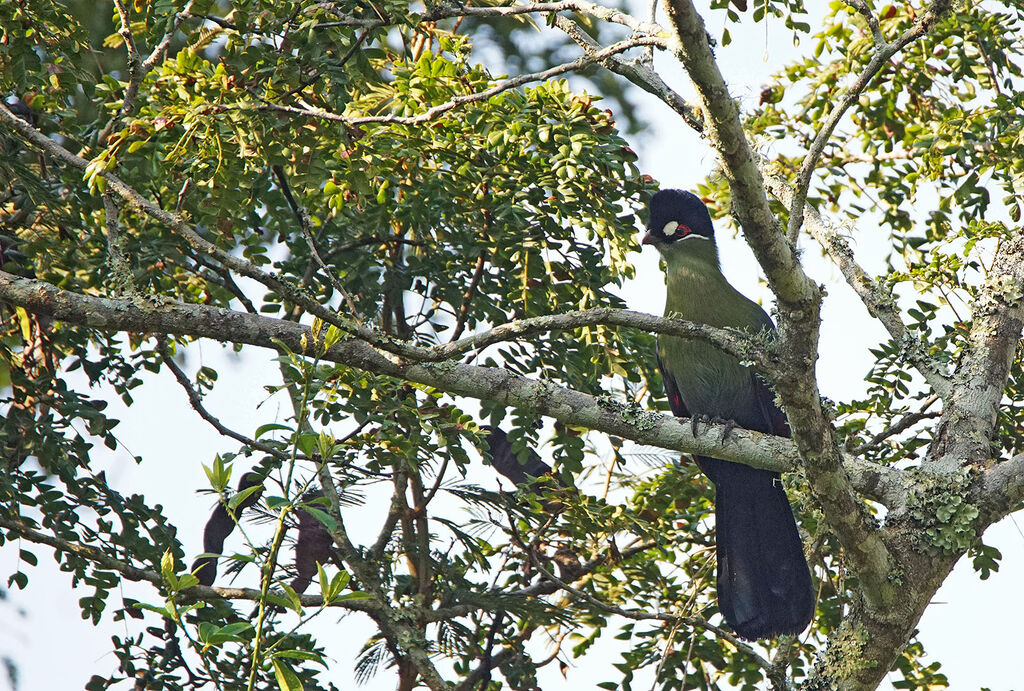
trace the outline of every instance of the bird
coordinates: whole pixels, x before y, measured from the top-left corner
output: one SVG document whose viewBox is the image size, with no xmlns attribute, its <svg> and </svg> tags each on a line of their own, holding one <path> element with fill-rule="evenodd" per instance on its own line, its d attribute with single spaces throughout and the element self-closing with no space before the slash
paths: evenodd
<svg viewBox="0 0 1024 691">
<path fill-rule="evenodd" d="M 204 554 L 196 559 L 192 565 L 191 571 L 196 575 L 200 585 L 212 586 L 216 578 L 219 555 L 223 552 L 224 541 L 233 532 L 237 520 L 243 511 L 256 503 L 262 495 L 264 478 L 259 472 L 247 472 L 241 478 L 238 485 L 238 494 L 253 488 L 257 488 L 241 499 L 234 508 L 235 518 L 231 516 L 224 503 L 218 502 L 204 528 Z"/>
<path fill-rule="evenodd" d="M 483 425 L 479 428 L 488 435 L 484 438 L 490 458 L 490 464 L 496 471 L 518 487 L 534 493 L 547 495 L 541 505 L 547 513 L 559 513 L 565 509 L 565 504 L 562 500 L 575 489 L 572 483 L 566 481 L 545 462 L 533 448 L 526 448 L 521 459 L 514 450 L 506 432 L 498 426 Z"/>
<path fill-rule="evenodd" d="M 778 473 L 704 456 L 695 456 L 696 464 L 715 486 L 716 571 L 718 606 L 727 624 L 743 639 L 754 640 L 801 633 L 809 624 L 815 608 L 811 577 L 792 509 Z M 642 245 L 652 245 L 664 260 L 667 289 L 665 315 L 716 327 L 726 327 L 774 337 L 775 326 L 762 308 L 732 287 L 721 270 L 712 221 L 707 207 L 699 196 L 683 190 L 665 189 L 653 194 L 648 205 L 648 220 Z M 765 381 L 733 355 L 704 340 L 663 335 L 658 336 L 657 359 L 671 410 L 675 416 L 697 419 L 717 419 L 732 427 L 789 437 L 789 424 Z"/>
<path fill-rule="evenodd" d="M 539 488 L 540 484 L 536 482 L 538 478 L 543 478 L 551 473 L 551 466 L 543 462 L 538 454 L 532 449 L 528 449 L 522 462 L 514 451 L 505 431 L 498 427 L 484 424 L 480 429 L 487 432 L 486 441 L 490 455 L 490 461 L 495 470 L 517 486 L 526 485 L 529 489 Z"/>
</svg>

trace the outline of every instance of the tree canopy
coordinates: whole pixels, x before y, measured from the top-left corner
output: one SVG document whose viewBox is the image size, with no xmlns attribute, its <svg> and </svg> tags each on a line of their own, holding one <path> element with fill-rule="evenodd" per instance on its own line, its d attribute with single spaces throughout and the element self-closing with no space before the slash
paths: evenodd
<svg viewBox="0 0 1024 691">
<path fill-rule="evenodd" d="M 400 689 L 538 689 L 537 669 L 588 656 L 597 640 L 613 640 L 618 674 L 596 685 L 629 690 L 640 673 L 660 688 L 874 689 L 891 669 L 904 689 L 945 686 L 938 663 L 925 664 L 914 627 L 953 565 L 966 554 L 984 579 L 1001 558 L 980 536 L 1024 502 L 1024 394 L 1020 340 L 1024 314 L 1023 10 L 1014 2 L 834 3 L 812 22 L 801 0 L 716 0 L 699 9 L 689 0 L 626 8 L 581 0 L 484 2 L 126 0 L 25 0 L 0 4 L 0 283 L 3 406 L 0 541 L 21 556 L 7 587 L 29 588 L 38 554 L 54 554 L 71 584 L 91 589 L 80 602 L 83 617 L 125 619 L 128 633 L 112 640 L 117 662 L 96 671 L 87 688 L 317 689 L 391 674 Z M 732 224 L 750 245 L 776 300 L 777 341 L 626 309 L 618 289 L 633 276 L 639 214 L 659 183 L 646 174 L 630 146 L 642 137 L 644 118 L 630 107 L 638 88 L 654 95 L 682 129 L 697 131 L 717 162 L 699 190 L 724 229 Z M 753 643 L 736 638 L 716 613 L 711 484 L 678 451 L 785 471 L 817 587 L 817 613 L 805 635 Z M 173 377 L 223 440 L 202 459 L 214 505 L 203 557 L 153 501 L 101 473 L 119 424 L 91 387 L 106 387 L 129 405 L 148 371 Z M 793 440 L 671 417 L 653 357 L 657 333 L 706 339 L 757 368 L 788 414 Z M 823 290 L 804 269 L 811 253 L 827 258 L 886 332 L 860 396 L 835 402 L 820 396 L 817 373 Z M 281 376 L 263 384 L 292 406 L 286 421 L 228 428 L 204 402 L 211 389 L 233 385 L 207 365 L 191 372 L 181 358 L 202 338 L 276 364 Z M 782 69 L 754 100 L 734 99 L 716 61 L 739 23 L 767 23 L 797 40 L 803 57 Z M 542 471 L 539 449 L 554 469 L 511 492 L 496 492 L 468 477 L 480 462 L 519 479 L 508 459 Z M 369 639 L 321 635 L 311 620 L 329 610 L 372 622 Z M 869 275 L 851 249 L 860 238 L 889 246 L 885 273 Z M 692 81 L 692 99 L 659 75 L 673 63 Z M 360 651 L 354 671 L 329 668 L 341 649 Z M 585 77 L 589 92 L 570 89 L 568 75 Z"/>
</svg>

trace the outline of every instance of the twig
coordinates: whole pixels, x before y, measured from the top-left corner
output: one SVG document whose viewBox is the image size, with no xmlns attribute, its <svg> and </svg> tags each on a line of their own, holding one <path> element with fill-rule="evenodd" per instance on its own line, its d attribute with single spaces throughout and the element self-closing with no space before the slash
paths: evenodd
<svg viewBox="0 0 1024 691">
<path fill-rule="evenodd" d="M 394 486 L 390 507 L 384 523 L 372 548 L 371 552 L 377 560 L 381 559 L 398 522 L 403 515 L 404 497 L 407 487 L 408 476 L 405 469 L 397 466 L 392 479 Z"/>
<path fill-rule="evenodd" d="M 417 505 L 415 509 L 417 513 L 426 508 L 430 503 L 438 492 L 450 461 L 450 457 L 446 455 L 438 472 L 432 487 L 423 499 L 422 503 Z"/>
<path fill-rule="evenodd" d="M 192 408 L 207 422 L 222 435 L 236 440 L 246 446 L 263 452 L 283 460 L 291 459 L 291 455 L 276 447 L 250 438 L 232 430 L 224 425 L 203 406 L 200 394 L 194 389 L 185 373 L 174 361 L 166 338 L 162 337 L 159 340 L 159 352 L 162 362 L 170 370 L 177 381 L 186 393 Z M 297 457 L 298 460 L 310 460 L 303 457 Z"/>
<path fill-rule="evenodd" d="M 586 54 L 572 61 L 541 71 L 525 74 L 499 82 L 490 88 L 471 94 L 455 97 L 444 103 L 434 106 L 416 116 L 400 116 L 394 115 L 351 117 L 336 114 L 318 107 L 308 105 L 302 108 L 277 104 L 263 100 L 261 105 L 254 106 L 256 110 L 266 110 L 322 119 L 354 126 L 369 124 L 387 124 L 420 125 L 432 121 L 441 115 L 464 105 L 488 100 L 498 94 L 531 82 L 542 81 L 570 72 L 576 71 L 595 63 L 599 63 L 615 55 L 640 46 L 655 45 L 664 47 L 665 40 L 658 37 L 641 36 L 618 42 L 592 54 Z M 230 110 L 232 106 L 209 106 L 211 112 Z M 239 106 L 243 109 L 253 108 L 253 106 Z"/>
<path fill-rule="evenodd" d="M 481 658 L 480 667 L 483 671 L 480 675 L 480 691 L 486 691 L 491 679 L 491 671 L 495 665 L 492 656 L 493 649 L 497 632 L 503 621 L 506 614 L 505 610 L 499 610 L 495 615 L 488 635 L 486 645 Z"/>
<path fill-rule="evenodd" d="M 872 436 L 870 440 L 850 451 L 858 456 L 876 448 L 886 439 L 904 431 L 921 421 L 942 416 L 940 412 L 926 412 L 928 407 L 938 399 L 937 394 L 927 398 L 919 411 L 907 414 L 894 424 Z"/>
<path fill-rule="evenodd" d="M 373 559 L 364 559 L 351 541 L 341 517 L 338 492 L 326 463 L 321 463 L 317 473 L 325 496 L 329 499 L 331 514 L 338 522 L 329 532 L 343 559 L 355 577 L 361 589 L 369 594 L 375 605 L 370 613 L 392 650 L 398 652 L 399 663 L 410 663 L 424 682 L 432 691 L 445 691 L 449 688 L 434 665 L 427 651 L 428 646 L 422 631 L 390 606 L 390 598 L 383 592 L 379 577 L 379 567 Z"/>
<path fill-rule="evenodd" d="M 117 33 L 124 39 L 128 55 L 129 79 L 121 106 L 97 137 L 97 141 L 103 144 L 121 119 L 133 110 L 139 89 L 146 76 L 165 55 L 171 40 L 183 21 L 192 16 L 190 12 L 194 0 L 190 0 L 182 11 L 176 14 L 165 34 L 147 58 L 143 60 L 130 29 L 131 23 L 127 7 L 123 0 L 114 0 L 120 23 Z"/>
<path fill-rule="evenodd" d="M 787 232 L 790 242 L 795 245 L 800 228 L 803 224 L 806 201 L 811 179 L 819 159 L 835 128 L 845 113 L 855 102 L 881 68 L 886 65 L 891 57 L 900 51 L 908 44 L 926 34 L 942 15 L 948 11 L 952 4 L 949 0 L 935 0 L 929 7 L 907 30 L 891 43 L 886 43 L 875 21 L 872 29 L 876 45 L 876 51 L 854 82 L 844 91 L 819 129 L 801 165 L 790 205 Z M 851 0 L 851 4 L 868 17 L 873 17 L 862 0 Z"/>
<path fill-rule="evenodd" d="M 201 255 L 191 257 L 196 264 L 196 269 L 189 269 L 204 280 L 219 285 L 234 296 L 242 305 L 245 310 L 250 313 L 258 313 L 257 309 L 249 298 L 236 283 L 228 270 L 221 266 L 214 265 Z M 217 282 L 209 276 L 202 273 L 198 268 L 204 268 L 215 274 L 221 279 Z"/>
<path fill-rule="evenodd" d="M 601 63 L 606 68 L 623 76 L 635 85 L 640 87 L 659 98 L 683 118 L 686 123 L 697 132 L 702 132 L 704 128 L 702 118 L 697 109 L 687 103 L 684 98 L 669 87 L 649 65 L 639 61 L 626 61 L 616 55 Z M 601 46 L 574 21 L 564 16 L 554 16 L 554 25 L 574 40 L 589 56 L 598 51 Z M 648 48 L 653 49 L 653 45 Z"/>
<path fill-rule="evenodd" d="M 436 22 L 444 19 L 469 17 L 482 18 L 515 16 L 525 14 L 556 14 L 560 12 L 577 12 L 587 14 L 602 20 L 627 26 L 637 33 L 656 35 L 665 31 L 655 23 L 640 20 L 618 9 L 604 6 L 583 0 L 563 0 L 556 2 L 529 2 L 506 6 L 482 6 L 449 5 L 439 4 L 433 9 L 421 15 L 421 22 Z M 370 29 L 386 26 L 404 18 L 380 17 L 376 19 L 366 19 L 350 16 L 345 16 L 339 20 L 317 23 L 313 28 L 328 28 L 340 26 L 352 26 Z"/>
<path fill-rule="evenodd" d="M 866 0 L 843 0 L 849 5 L 855 9 L 858 13 L 860 13 L 867 23 L 872 34 L 876 47 L 882 47 L 888 44 L 881 30 L 877 19 L 865 1 Z"/>
<path fill-rule="evenodd" d="M 565 582 L 555 576 L 541 564 L 533 550 L 528 550 L 527 555 L 534 567 L 547 579 L 566 592 L 595 606 L 602 610 L 631 620 L 642 621 L 657 620 L 675 624 L 681 623 L 702 628 L 723 639 L 751 657 L 757 665 L 766 670 L 771 668 L 770 662 L 757 653 L 752 647 L 729 632 L 700 618 L 657 613 L 651 613 L 640 610 L 628 610 L 603 602 Z"/>
<path fill-rule="evenodd" d="M 924 344 L 915 343 L 900 315 L 898 307 L 891 291 L 870 277 L 854 259 L 853 253 L 845 239 L 812 207 L 806 207 L 807 229 L 836 264 L 848 283 L 858 295 L 871 315 L 880 321 L 895 342 L 906 345 L 905 357 L 914 366 L 935 392 L 944 399 L 950 394 L 951 386 L 947 373 L 929 354 Z M 786 180 L 768 169 L 768 164 L 762 160 L 761 164 L 767 189 L 786 206 L 792 205 L 795 192 Z"/>
<path fill-rule="evenodd" d="M 470 306 L 485 269 L 487 255 L 486 251 L 481 251 L 478 257 L 472 278 L 463 296 L 463 300 L 458 313 L 455 326 L 449 341 L 457 341 L 464 330 L 470 311 Z"/>
<path fill-rule="evenodd" d="M 74 543 L 55 536 L 45 534 L 16 519 L 0 516 L 0 526 L 16 533 L 21 537 L 34 543 L 46 545 L 61 552 L 86 559 L 105 569 L 118 572 L 127 580 L 138 582 L 146 581 L 162 590 L 166 585 L 161 573 L 155 570 L 136 567 L 129 563 L 104 554 L 99 550 L 88 545 Z M 228 588 L 196 585 L 179 592 L 175 600 L 180 604 L 201 601 L 237 600 L 242 601 L 258 601 L 261 596 L 261 590 L 249 588 Z M 370 613 L 375 610 L 370 600 L 352 599 L 324 604 L 321 595 L 300 595 L 303 606 L 308 607 L 328 606 Z M 277 596 L 286 597 L 283 592 L 274 591 Z"/>
<path fill-rule="evenodd" d="M 339 245 L 331 248 L 327 253 L 327 258 L 332 259 L 339 254 L 361 247 L 377 244 L 384 244 L 393 243 L 419 247 L 427 246 L 429 243 L 419 240 L 410 239 L 399 236 L 370 236 Z"/>
<path fill-rule="evenodd" d="M 491 669 L 502 666 L 510 662 L 518 656 L 519 652 L 511 648 L 505 648 L 491 657 L 488 665 L 483 661 L 455 687 L 454 691 L 471 691 Z"/>
<path fill-rule="evenodd" d="M 207 240 L 178 214 L 168 212 L 144 196 L 112 172 L 96 173 L 106 181 L 109 189 L 140 211 L 180 233 L 193 248 L 215 258 L 228 269 L 259 282 L 327 323 L 335 326 L 344 332 L 374 341 L 386 347 L 388 340 L 379 337 L 372 331 L 338 315 L 320 304 L 318 300 L 288 280 L 266 273 L 250 262 L 235 256 Z M 89 170 L 90 162 L 65 148 L 13 114 L 4 103 L 0 102 L 0 120 L 19 133 L 26 139 L 58 160 L 82 171 Z"/>
<path fill-rule="evenodd" d="M 274 165 L 272 169 L 279 184 L 282 192 L 299 223 L 301 231 L 310 252 L 315 261 L 323 271 L 326 277 L 334 288 L 342 297 L 349 309 L 352 318 L 358 326 L 363 326 L 353 299 L 351 295 L 337 279 L 333 272 L 324 262 L 317 248 L 311 230 L 311 221 L 306 209 L 297 202 L 292 193 L 291 188 L 282 166 Z"/>
</svg>

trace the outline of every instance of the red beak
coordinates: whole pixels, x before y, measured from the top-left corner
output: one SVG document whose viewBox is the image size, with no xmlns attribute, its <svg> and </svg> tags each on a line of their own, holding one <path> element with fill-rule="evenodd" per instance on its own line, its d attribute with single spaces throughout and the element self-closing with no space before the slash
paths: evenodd
<svg viewBox="0 0 1024 691">
<path fill-rule="evenodd" d="M 651 232 L 647 232 L 643 237 L 641 241 L 641 245 L 652 245 L 658 243 L 659 239 L 655 234 Z"/>
</svg>

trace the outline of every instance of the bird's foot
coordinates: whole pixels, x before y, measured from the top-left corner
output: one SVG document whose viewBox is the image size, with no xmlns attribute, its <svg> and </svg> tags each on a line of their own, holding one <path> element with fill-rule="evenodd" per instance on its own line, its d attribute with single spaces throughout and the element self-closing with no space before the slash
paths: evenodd
<svg viewBox="0 0 1024 691">
<path fill-rule="evenodd" d="M 727 441 L 732 431 L 738 427 L 737 423 L 734 420 L 704 415 L 695 415 L 690 418 L 691 426 L 691 431 L 694 437 L 698 436 L 698 424 L 704 424 L 705 430 L 713 425 L 717 424 L 724 425 L 725 428 L 722 433 L 722 442 Z"/>
</svg>

